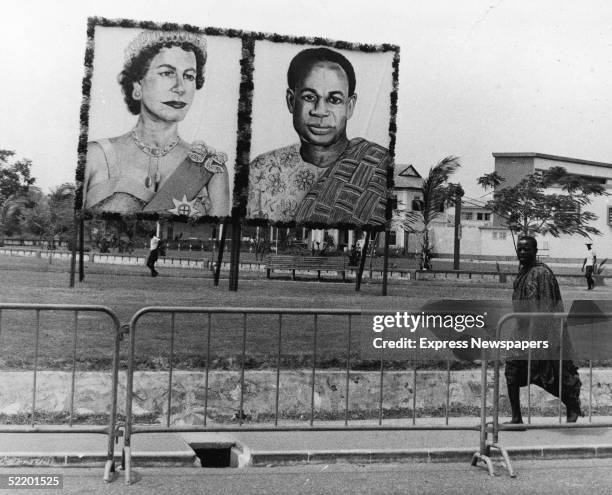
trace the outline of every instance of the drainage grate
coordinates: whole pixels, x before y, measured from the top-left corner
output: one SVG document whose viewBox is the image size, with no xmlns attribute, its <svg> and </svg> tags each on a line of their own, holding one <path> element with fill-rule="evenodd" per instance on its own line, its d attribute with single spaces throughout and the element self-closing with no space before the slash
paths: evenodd
<svg viewBox="0 0 612 495">
<path fill-rule="evenodd" d="M 192 445 L 192 447 L 197 456 L 200 460 L 202 467 L 218 468 L 219 467 L 230 467 L 231 453 L 231 447 L 203 447 L 199 448 Z"/>
</svg>

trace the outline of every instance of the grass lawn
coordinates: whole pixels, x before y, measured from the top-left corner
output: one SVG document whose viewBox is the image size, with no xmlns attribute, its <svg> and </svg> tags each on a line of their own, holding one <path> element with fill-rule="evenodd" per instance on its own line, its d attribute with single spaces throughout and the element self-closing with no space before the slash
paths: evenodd
<svg viewBox="0 0 612 495">
<path fill-rule="evenodd" d="M 447 282 L 418 282 L 389 285 L 389 296 L 381 296 L 381 285 L 365 283 L 357 294 L 352 283 L 310 282 L 264 279 L 262 274 L 241 274 L 239 292 L 229 292 L 227 280 L 222 279 L 219 287 L 214 287 L 210 273 L 203 270 L 160 268 L 161 277 L 151 279 L 145 267 L 92 264 L 86 267 L 86 280 L 69 289 L 69 263 L 55 261 L 51 265 L 47 259 L 0 256 L 0 303 L 21 303 L 97 304 L 109 306 L 125 324 L 143 306 L 196 306 L 219 307 L 372 309 L 385 313 L 397 311 L 416 311 L 426 302 L 438 299 L 511 299 L 511 289 L 494 285 L 454 284 Z M 35 357 L 35 314 L 4 310 L 2 314 L 0 333 L 0 369 L 13 369 L 31 366 Z M 41 318 L 38 362 L 41 367 L 71 368 L 74 340 L 73 315 L 44 312 Z M 76 344 L 78 369 L 108 368 L 112 353 L 112 335 L 109 320 L 82 312 L 79 318 Z M 200 368 L 205 366 L 207 347 L 207 318 L 202 315 L 178 315 L 175 320 L 174 365 L 183 368 Z M 166 369 L 171 345 L 170 317 L 166 315 L 151 315 L 142 319 L 137 328 L 139 369 Z M 278 351 L 278 318 L 273 316 L 250 316 L 247 321 L 245 354 L 247 368 L 276 366 Z M 218 368 L 240 368 L 242 357 L 243 316 L 214 316 L 211 329 L 211 365 Z M 284 367 L 312 367 L 313 343 L 313 317 L 283 318 L 281 362 Z M 347 320 L 322 316 L 318 322 L 316 357 L 318 367 L 342 367 L 346 365 Z M 380 363 L 372 360 L 360 351 L 360 332 L 370 332 L 366 325 L 355 325 L 351 346 L 352 367 L 380 367 Z M 568 287 L 563 290 L 566 302 L 588 295 L 576 287 Z M 587 294 L 592 298 L 611 299 L 612 291 L 601 289 Z M 409 363 L 389 363 L 384 366 L 403 367 Z M 127 352 L 127 341 L 121 347 L 123 361 Z"/>
</svg>

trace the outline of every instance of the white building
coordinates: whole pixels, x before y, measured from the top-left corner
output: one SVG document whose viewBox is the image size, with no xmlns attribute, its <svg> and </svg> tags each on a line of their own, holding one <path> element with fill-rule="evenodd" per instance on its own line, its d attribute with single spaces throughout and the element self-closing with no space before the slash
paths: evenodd
<svg viewBox="0 0 612 495">
<path fill-rule="evenodd" d="M 609 193 L 612 193 L 612 164 L 538 153 L 493 153 L 495 160 L 495 171 L 506 179 L 501 187 L 516 185 L 525 175 L 559 166 L 564 167 L 569 173 L 605 186 Z M 487 220 L 485 210 L 474 210 L 464 203 L 462 218 L 461 253 L 463 258 L 470 255 L 480 258 L 513 258 L 515 254 L 512 236 L 502 223 L 491 214 Z M 592 203 L 584 208 L 599 217 L 590 224 L 601 231 L 602 236 L 592 236 L 593 247 L 601 260 L 612 255 L 612 196 L 592 197 Z M 579 235 L 555 237 L 548 235 L 538 237 L 539 254 L 543 257 L 572 260 L 584 258 L 585 243 L 588 239 Z M 453 254 L 453 228 L 440 223 L 434 227 L 434 243 L 436 254 Z M 560 189 L 551 188 L 550 192 L 562 193 Z"/>
<path fill-rule="evenodd" d="M 393 210 L 404 211 L 414 211 L 419 209 L 422 198 L 421 189 L 423 179 L 416 170 L 413 165 L 400 165 L 398 164 L 396 168 L 395 184 L 392 197 L 393 205 Z M 401 249 L 403 253 L 414 253 L 417 245 L 417 235 L 411 234 L 400 228 L 398 223 L 393 222 L 391 228 L 390 247 L 394 249 Z"/>
</svg>

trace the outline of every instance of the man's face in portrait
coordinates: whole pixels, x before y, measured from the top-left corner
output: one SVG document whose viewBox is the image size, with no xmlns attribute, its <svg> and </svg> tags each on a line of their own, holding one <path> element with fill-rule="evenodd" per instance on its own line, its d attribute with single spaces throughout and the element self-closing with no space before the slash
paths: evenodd
<svg viewBox="0 0 612 495">
<path fill-rule="evenodd" d="M 534 243 L 527 239 L 520 239 L 517 244 L 517 255 L 519 262 L 523 265 L 532 265 L 535 263 L 537 255 L 537 248 Z"/>
<path fill-rule="evenodd" d="M 179 47 L 172 47 L 162 49 L 151 61 L 149 68 L 143 79 L 138 83 L 134 83 L 135 90 L 139 90 L 141 95 L 141 111 L 147 113 L 154 121 L 171 122 L 179 122 L 184 119 L 192 103 L 196 88 L 196 58 L 194 52 L 186 51 Z"/>
<path fill-rule="evenodd" d="M 287 89 L 287 102 L 289 109 L 293 116 L 293 125 L 301 140 L 308 143 L 321 146 L 330 146 L 346 136 L 347 121 L 351 118 L 356 102 L 356 95 L 349 96 L 349 88 L 348 79 L 343 69 L 338 64 L 331 62 L 317 62 L 310 69 L 302 80 L 298 81 L 296 87 Z"/>
</svg>

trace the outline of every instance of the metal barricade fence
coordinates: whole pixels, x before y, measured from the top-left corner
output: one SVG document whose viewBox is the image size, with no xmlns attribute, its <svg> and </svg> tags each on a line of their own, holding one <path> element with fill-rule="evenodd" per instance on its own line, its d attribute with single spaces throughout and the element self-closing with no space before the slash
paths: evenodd
<svg viewBox="0 0 612 495">
<path fill-rule="evenodd" d="M 451 369 L 450 361 L 447 361 L 446 378 L 446 404 L 444 425 L 416 425 L 417 367 L 413 369 L 412 425 L 383 425 L 383 392 L 384 360 L 381 352 L 380 365 L 380 391 L 378 403 L 378 424 L 366 425 L 353 425 L 349 423 L 349 391 L 350 387 L 352 323 L 354 318 L 359 316 L 380 315 L 381 311 L 370 310 L 258 308 L 202 307 L 147 307 L 140 310 L 132 317 L 129 328 L 130 338 L 129 343 L 126 406 L 126 417 L 122 463 L 125 473 L 125 483 L 131 484 L 132 451 L 131 440 L 133 435 L 139 433 L 168 432 L 226 432 L 321 431 L 424 430 L 462 430 L 483 431 L 483 427 L 475 422 L 474 426 L 464 425 L 449 425 Z M 135 351 L 137 347 L 137 324 L 144 316 L 153 314 L 170 314 L 169 372 L 167 394 L 167 412 L 164 425 L 136 425 L 133 413 L 135 360 Z M 171 425 L 173 364 L 177 314 L 201 315 L 205 317 L 206 351 L 204 383 L 204 412 L 203 425 Z M 273 426 L 244 426 L 245 367 L 247 334 L 247 318 L 254 315 L 274 315 L 278 317 L 278 328 L 276 354 L 275 412 Z M 213 315 L 242 315 L 242 326 L 240 370 L 240 387 L 238 425 L 206 425 L 209 401 L 209 377 L 211 357 L 211 319 Z M 308 425 L 278 425 L 283 328 L 284 319 L 297 316 L 312 317 L 313 330 L 312 339 L 312 360 L 310 400 L 310 419 Z M 317 371 L 317 336 L 319 319 L 324 316 L 333 316 L 344 322 L 346 342 L 346 391 L 344 405 L 344 426 L 314 424 L 315 408 L 315 383 Z M 486 409 L 486 362 L 482 368 L 483 398 L 480 406 Z M 483 409 L 482 418 L 487 410 Z"/>
<path fill-rule="evenodd" d="M 567 335 L 567 322 L 569 316 L 588 317 L 600 320 L 604 318 L 609 321 L 612 316 L 611 312 L 602 311 L 597 313 L 547 313 L 543 312 L 535 313 L 511 313 L 504 316 L 499 320 L 496 331 L 496 342 L 502 340 L 502 331 L 505 325 L 512 321 L 529 320 L 536 322 L 544 320 L 558 320 L 559 340 L 558 373 L 558 422 L 532 424 L 531 419 L 531 367 L 532 357 L 531 348 L 527 352 L 527 366 L 528 412 L 526 424 L 500 424 L 499 416 L 501 352 L 498 347 L 494 352 L 494 379 L 492 419 L 489 423 L 486 419 L 486 407 L 482 408 L 481 448 L 479 453 L 474 456 L 472 464 L 480 460 L 487 464 L 490 474 L 495 475 L 490 456 L 492 448 L 500 452 L 504 460 L 505 467 L 511 476 L 515 476 L 508 453 L 499 441 L 499 431 L 517 431 L 536 429 L 574 429 L 597 428 L 612 428 L 612 422 L 599 421 L 593 423 L 593 360 L 590 355 L 584 360 L 589 362 L 589 381 L 588 422 L 562 423 L 562 390 L 563 382 L 562 377 L 563 361 L 568 359 L 564 345 Z M 532 338 L 532 329 L 530 325 L 528 339 Z M 487 439 L 490 432 L 492 436 L 491 442 Z M 482 361 L 486 367 L 487 358 Z"/>
<path fill-rule="evenodd" d="M 32 386 L 31 419 L 29 425 L 0 425 L 0 433 L 96 433 L 108 435 L 107 451 L 104 475 L 104 481 L 110 481 L 111 473 L 114 469 L 114 442 L 119 433 L 117 426 L 117 404 L 119 349 L 120 343 L 123 333 L 117 316 L 112 310 L 104 306 L 88 305 L 39 304 L 12 304 L 0 303 L 0 342 L 3 337 L 3 318 L 8 311 L 35 312 L 35 331 Z M 77 428 L 73 427 L 77 362 L 77 337 L 79 333 L 79 315 L 84 313 L 107 315 L 110 319 L 110 325 L 114 333 L 113 340 L 113 351 L 111 375 L 110 417 L 108 426 L 90 425 L 82 425 Z M 68 426 L 56 425 L 43 426 L 36 423 L 37 403 L 37 382 L 39 371 L 39 365 L 41 341 L 41 316 L 42 312 L 67 313 L 73 313 L 72 336 L 72 363 Z"/>
</svg>

